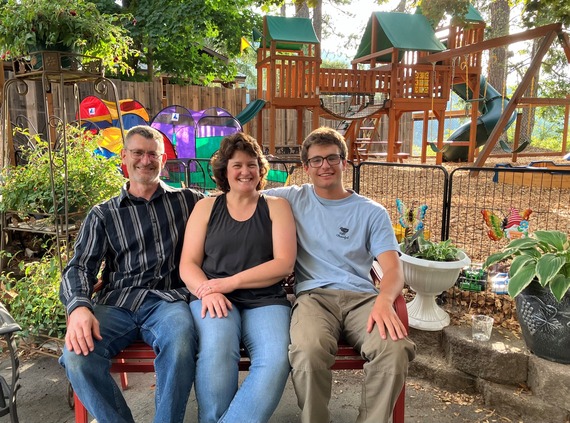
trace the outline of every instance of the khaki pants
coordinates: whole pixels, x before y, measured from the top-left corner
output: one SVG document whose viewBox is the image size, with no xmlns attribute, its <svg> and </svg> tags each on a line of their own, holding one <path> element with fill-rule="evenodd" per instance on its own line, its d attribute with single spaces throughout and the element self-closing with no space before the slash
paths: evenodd
<svg viewBox="0 0 570 423">
<path fill-rule="evenodd" d="M 334 363 L 338 340 L 341 336 L 358 350 L 367 361 L 365 365 L 360 408 L 356 423 L 389 423 L 392 410 L 407 377 L 408 364 L 415 356 L 415 344 L 408 338 L 394 342 L 391 338 L 382 339 L 376 327 L 369 335 L 366 331 L 367 320 L 377 295 L 372 294 L 330 289 L 315 289 L 300 294 L 293 307 L 291 326 L 291 341 L 289 356 L 292 368 L 292 379 L 301 412 L 301 422 L 306 423 L 330 423 L 330 413 L 328 409 L 332 385 L 332 374 L 330 369 Z"/>
</svg>

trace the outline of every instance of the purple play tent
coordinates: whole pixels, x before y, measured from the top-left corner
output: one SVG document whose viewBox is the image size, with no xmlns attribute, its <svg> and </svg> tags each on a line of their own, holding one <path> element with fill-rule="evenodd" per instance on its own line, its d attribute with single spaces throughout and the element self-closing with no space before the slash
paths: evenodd
<svg viewBox="0 0 570 423">
<path fill-rule="evenodd" d="M 218 107 L 213 107 L 200 111 L 193 111 L 178 105 L 172 105 L 163 109 L 152 119 L 151 126 L 166 134 L 175 148 L 178 159 L 203 158 L 210 158 L 219 147 L 220 142 L 223 137 L 242 130 L 241 125 L 237 119 L 226 110 Z"/>
</svg>

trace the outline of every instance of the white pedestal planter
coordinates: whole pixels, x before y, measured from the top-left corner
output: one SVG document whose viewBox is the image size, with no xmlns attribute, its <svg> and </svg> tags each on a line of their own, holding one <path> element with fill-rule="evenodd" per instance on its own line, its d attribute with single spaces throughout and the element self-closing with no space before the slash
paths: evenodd
<svg viewBox="0 0 570 423">
<path fill-rule="evenodd" d="M 468 266 L 472 261 L 461 251 L 459 260 L 451 262 L 440 262 L 421 259 L 404 254 L 400 258 L 403 264 L 404 277 L 406 282 L 416 293 L 415 298 L 407 304 L 409 319 L 409 326 L 418 329 L 429 331 L 439 331 L 450 324 L 450 316 L 436 304 L 435 297 L 453 286 L 457 279 L 462 268 Z"/>
</svg>

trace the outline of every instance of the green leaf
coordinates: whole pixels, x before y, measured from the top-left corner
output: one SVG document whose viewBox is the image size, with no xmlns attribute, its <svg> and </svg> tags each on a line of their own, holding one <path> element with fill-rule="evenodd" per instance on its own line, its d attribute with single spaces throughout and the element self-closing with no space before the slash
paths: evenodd
<svg viewBox="0 0 570 423">
<path fill-rule="evenodd" d="M 508 290 L 510 296 L 514 298 L 525 288 L 528 286 L 535 276 L 535 266 L 533 262 L 527 262 L 527 265 L 522 267 L 518 269 L 517 273 L 509 277 Z"/>
<path fill-rule="evenodd" d="M 487 258 L 482 267 L 486 269 L 493 265 L 494 264 L 499 262 L 511 256 L 511 253 L 507 251 L 502 251 L 504 252 L 500 252 L 492 254 Z"/>
<path fill-rule="evenodd" d="M 537 259 L 531 256 L 526 255 L 522 255 L 514 258 L 512 262 L 511 266 L 509 270 L 509 274 L 512 275 L 516 274 L 523 266 L 535 266 L 537 261 Z"/>
<path fill-rule="evenodd" d="M 538 242 L 537 240 L 533 238 L 528 237 L 526 238 L 522 238 L 516 239 L 510 242 L 505 249 L 505 251 L 510 250 L 516 250 L 520 249 L 533 248 Z"/>
<path fill-rule="evenodd" d="M 562 299 L 570 287 L 570 279 L 561 274 L 559 274 L 554 277 L 550 283 L 550 288 L 553 294 L 558 301 Z"/>
<path fill-rule="evenodd" d="M 537 263 L 536 269 L 536 273 L 540 282 L 542 286 L 546 286 L 556 275 L 567 261 L 563 258 L 551 253 L 547 253 L 540 257 Z"/>
<path fill-rule="evenodd" d="M 519 251 L 519 254 L 529 256 L 538 259 L 542 256 L 543 253 L 536 247 L 540 245 L 540 243 L 537 243 L 535 247 L 531 248 L 524 248 Z"/>
<path fill-rule="evenodd" d="M 567 242 L 567 236 L 565 233 L 558 231 L 535 231 L 534 235 L 539 242 L 545 243 L 553 247 L 558 251 L 564 250 Z"/>
</svg>

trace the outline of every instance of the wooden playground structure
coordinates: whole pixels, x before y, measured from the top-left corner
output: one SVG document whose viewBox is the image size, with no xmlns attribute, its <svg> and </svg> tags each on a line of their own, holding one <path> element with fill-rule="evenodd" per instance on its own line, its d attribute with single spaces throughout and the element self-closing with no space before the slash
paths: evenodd
<svg viewBox="0 0 570 423">
<path fill-rule="evenodd" d="M 425 164 L 429 147 L 436 151 L 436 164 L 441 164 L 447 148 L 462 148 L 466 151 L 463 160 L 482 167 L 503 133 L 514 120 L 516 109 L 541 105 L 565 105 L 564 137 L 562 141 L 562 155 L 567 151 L 568 118 L 570 106 L 570 99 L 523 98 L 523 95 L 539 70 L 544 56 L 557 37 L 570 64 L 570 41 L 561 24 L 553 24 L 489 40 L 483 40 L 485 24 L 479 14 L 471 8 L 464 27 L 452 26 L 438 29 L 437 34 L 446 34 L 444 38 L 438 37 L 422 14 L 375 12 L 370 19 L 357 56 L 352 62 L 352 69 L 322 69 L 320 43 L 315 34 L 310 19 L 265 16 L 261 42 L 257 52 L 257 77 L 258 97 L 266 101 L 270 128 L 275 127 L 277 109 L 297 110 L 297 140 L 300 144 L 304 136 L 304 110 L 310 110 L 313 129 L 318 127 L 320 117 L 342 120 L 350 122 L 343 132 L 349 146 L 349 160 L 359 163 L 370 158 L 379 158 L 389 162 L 402 161 L 410 155 L 401 151 L 402 141 L 398 139 L 400 119 L 405 112 L 423 112 L 423 126 L 421 160 Z M 450 114 L 446 109 L 453 88 L 463 83 L 470 102 L 482 102 L 482 51 L 540 37 L 544 39 L 511 99 L 500 98 L 502 106 L 491 133 L 482 140 L 476 131 L 481 114 L 479 107 L 471 107 L 468 140 L 444 141 L 444 121 Z M 323 95 L 351 95 L 353 108 L 350 115 L 338 115 L 323 105 Z M 388 139 L 373 138 L 380 120 L 385 114 L 388 118 Z M 391 31 L 414 32 L 412 43 L 410 36 L 399 39 L 389 38 L 386 25 L 392 25 Z M 437 120 L 437 142 L 428 141 L 429 119 Z M 520 119 L 517 119 L 512 153 L 514 159 L 519 150 Z M 259 142 L 263 143 L 262 113 L 258 113 L 257 137 Z M 269 152 L 274 155 L 276 146 L 275 132 L 269 130 Z M 283 28 L 294 28 L 289 33 Z"/>
</svg>

